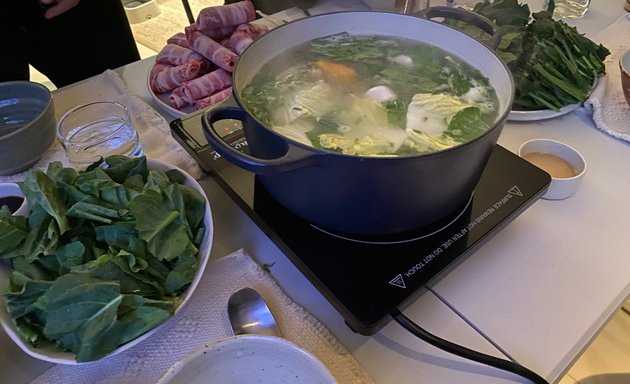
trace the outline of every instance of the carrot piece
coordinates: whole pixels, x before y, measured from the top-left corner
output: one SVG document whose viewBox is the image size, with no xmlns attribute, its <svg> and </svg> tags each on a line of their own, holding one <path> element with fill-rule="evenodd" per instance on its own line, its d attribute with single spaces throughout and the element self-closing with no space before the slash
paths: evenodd
<svg viewBox="0 0 630 384">
<path fill-rule="evenodd" d="M 331 84 L 349 85 L 355 82 L 357 75 L 356 71 L 352 68 L 342 64 L 327 60 L 320 59 L 314 62 L 314 66 L 319 69 L 323 72 L 325 81 Z"/>
</svg>

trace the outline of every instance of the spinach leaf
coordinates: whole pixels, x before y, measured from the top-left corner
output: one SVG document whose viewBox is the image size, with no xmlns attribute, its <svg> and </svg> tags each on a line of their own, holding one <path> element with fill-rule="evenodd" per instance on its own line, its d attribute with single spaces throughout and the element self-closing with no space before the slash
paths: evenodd
<svg viewBox="0 0 630 384">
<path fill-rule="evenodd" d="M 107 169 L 104 172 L 108 174 L 113 180 L 119 183 L 123 183 L 128 178 L 138 175 L 142 175 L 146 176 L 148 169 L 146 161 L 146 157 L 143 156 L 132 159 L 124 156 L 111 156 L 105 159 L 105 161 L 108 165 Z"/>
<path fill-rule="evenodd" d="M 172 223 L 179 217 L 179 213 L 170 209 L 166 206 L 162 195 L 152 190 L 149 190 L 139 195 L 130 203 L 129 208 L 132 214 L 135 218 L 135 222 L 140 238 L 148 243 L 152 241 L 159 235 Z"/>
<path fill-rule="evenodd" d="M 24 275 L 19 272 L 15 272 L 9 281 L 9 292 L 5 294 L 6 298 L 6 307 L 11 318 L 19 318 L 27 315 L 35 311 L 43 311 L 45 307 L 40 300 L 46 293 L 53 283 L 51 281 L 37 280 L 32 279 Z"/>
<path fill-rule="evenodd" d="M 120 285 L 112 281 L 102 281 L 81 273 L 71 273 L 60 277 L 55 281 L 47 293 L 48 301 L 47 310 L 48 316 L 44 331 L 46 337 L 56 339 L 60 342 L 61 347 L 77 354 L 77 361 L 85 361 L 90 360 L 94 348 L 93 341 L 110 328 L 116 321 L 118 307 L 122 299 L 120 292 Z"/>
<path fill-rule="evenodd" d="M 34 169 L 28 173 L 22 187 L 23 192 L 31 207 L 40 206 L 55 220 L 61 233 L 66 232 L 69 228 L 69 224 L 66 215 L 66 208 L 60 196 L 57 188 L 55 182 L 40 170 Z"/>
<path fill-rule="evenodd" d="M 384 39 L 375 35 L 367 36 L 352 36 L 346 32 L 315 39 L 310 42 L 311 48 L 311 52 L 319 57 L 324 57 L 333 60 L 357 61 L 358 62 L 368 59 L 380 59 L 387 56 L 390 50 L 399 46 L 395 41 L 388 39 Z"/>
<path fill-rule="evenodd" d="M 387 111 L 388 119 L 389 123 L 405 130 L 407 117 L 406 119 L 407 112 L 408 102 L 401 99 L 396 100 L 384 103 L 384 105 Z"/>
<path fill-rule="evenodd" d="M 149 300 L 137 295 L 123 295 L 120 291 L 120 285 L 114 282 L 100 280 L 83 273 L 71 273 L 61 277 L 55 281 L 46 293 L 48 300 L 47 308 L 48 315 L 44 332 L 47 337 L 57 339 L 60 343 L 61 347 L 76 353 L 78 362 L 91 361 L 104 356 L 114 348 L 136 337 L 160 324 L 170 317 L 175 307 L 172 301 Z"/>
<path fill-rule="evenodd" d="M 26 237 L 28 233 L 28 229 L 26 219 L 21 216 L 13 216 L 10 210 L 6 207 L 0 207 L 0 256 L 7 253 L 17 247 Z"/>
<path fill-rule="evenodd" d="M 52 255 L 48 255 L 40 256 L 37 260 L 41 266 L 45 268 L 49 273 L 55 277 L 68 273 L 75 267 L 77 267 L 85 263 L 86 246 L 78 240 L 73 242 L 59 246 Z"/>
<path fill-rule="evenodd" d="M 456 141 L 461 143 L 469 141 L 477 137 L 489 129 L 489 126 L 482 118 L 481 110 L 477 107 L 467 107 L 454 115 L 449 123 L 448 127 L 444 134 Z"/>
</svg>

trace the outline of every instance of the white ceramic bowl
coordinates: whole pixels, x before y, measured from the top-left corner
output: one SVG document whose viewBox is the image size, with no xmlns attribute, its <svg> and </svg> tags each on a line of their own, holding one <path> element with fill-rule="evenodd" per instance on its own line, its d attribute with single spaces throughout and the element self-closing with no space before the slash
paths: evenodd
<svg viewBox="0 0 630 384">
<path fill-rule="evenodd" d="M 8 316 L 3 297 L 0 294 L 0 323 L 7 334 L 21 349 L 29 355 L 37 359 L 53 363 L 70 365 L 81 364 L 76 362 L 75 354 L 71 352 L 61 352 L 52 347 L 47 347 L 35 348 L 29 343 L 21 339 Z M 203 272 L 209 259 L 213 237 L 213 225 L 211 212 L 209 204 L 206 198 L 205 209 L 204 224 L 206 228 L 202 241 L 199 247 L 198 260 L 198 270 L 191 284 L 183 293 L 180 297 L 172 319 L 184 306 L 189 300 L 201 280 Z M 206 195 L 202 188 L 195 179 L 182 169 L 170 164 L 156 160 L 151 159 L 147 159 L 147 164 L 149 169 L 167 170 L 172 169 L 179 170 L 185 177 L 185 184 L 191 186 L 205 197 Z M 165 322 L 143 334 L 135 339 L 121 346 L 108 354 L 107 356 L 115 355 L 128 349 L 151 336 L 154 332 L 166 323 Z M 11 272 L 0 264 L 0 288 L 4 288 Z"/>
<path fill-rule="evenodd" d="M 191 353 L 171 367 L 158 382 L 158 384 L 198 384 L 211 382 L 236 384 L 263 383 L 329 384 L 337 383 L 326 367 L 312 355 L 287 340 L 271 336 L 255 335 L 241 335 L 218 340 L 202 347 Z"/>
<path fill-rule="evenodd" d="M 18 215 L 23 216 L 28 216 L 28 204 L 18 184 L 14 183 L 0 183 L 0 198 L 11 197 L 20 197 L 24 199 L 19 207 L 13 214 L 14 217 Z"/>
<path fill-rule="evenodd" d="M 551 154 L 559 157 L 567 162 L 575 172 L 575 176 L 563 178 L 552 176 L 552 180 L 546 194 L 541 198 L 551 200 L 559 200 L 567 198 L 576 193 L 586 171 L 586 162 L 582 155 L 575 149 L 568 145 L 551 139 L 533 139 L 523 143 L 518 150 L 518 155 L 522 157 L 529 153 L 537 152 Z"/>
</svg>

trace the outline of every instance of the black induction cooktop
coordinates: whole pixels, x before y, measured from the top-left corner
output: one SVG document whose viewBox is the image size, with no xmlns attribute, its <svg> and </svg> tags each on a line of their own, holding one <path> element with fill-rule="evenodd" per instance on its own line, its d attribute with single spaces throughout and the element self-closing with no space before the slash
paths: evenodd
<svg viewBox="0 0 630 384">
<path fill-rule="evenodd" d="M 254 175 L 227 162 L 209 147 L 201 129 L 201 114 L 197 113 L 171 122 L 173 136 L 195 157 L 203 169 L 215 178 L 231 197 L 236 201 L 339 312 L 352 330 L 365 335 L 372 335 L 389 321 L 391 311 L 402 306 L 430 281 L 436 279 L 473 252 L 545 193 L 551 181 L 548 174 L 500 146 L 496 146 L 477 186 L 467 203 L 439 222 L 426 227 L 400 234 L 381 236 L 356 236 L 331 232 L 314 226 L 291 213 L 271 197 Z M 247 151 L 247 144 L 238 122 L 225 120 L 219 128 L 225 141 L 242 151 Z"/>
</svg>

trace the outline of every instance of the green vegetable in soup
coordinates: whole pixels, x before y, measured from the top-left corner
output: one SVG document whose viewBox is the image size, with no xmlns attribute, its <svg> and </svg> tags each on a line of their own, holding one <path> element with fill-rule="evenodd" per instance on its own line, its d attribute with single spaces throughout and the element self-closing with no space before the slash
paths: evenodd
<svg viewBox="0 0 630 384">
<path fill-rule="evenodd" d="M 20 336 L 34 346 L 53 345 L 61 350 L 75 353 L 78 362 L 94 361 L 167 320 L 174 312 L 180 295 L 192 281 L 197 270 L 197 253 L 204 231 L 205 199 L 194 189 L 183 184 L 184 176 L 177 171 L 148 170 L 145 157 L 132 159 L 119 156 L 104 159 L 108 167 L 103 169 L 96 163 L 83 173 L 52 162 L 46 172 L 31 170 L 21 185 L 31 210 L 28 218 L 11 216 L 7 209 L 0 209 L 0 257 L 10 261 L 13 270 L 4 294 L 6 309 Z"/>
<path fill-rule="evenodd" d="M 433 152 L 466 142 L 482 134 L 492 126 L 498 113 L 499 103 L 494 89 L 479 71 L 456 57 L 438 48 L 410 40 L 381 36 L 342 33 L 317 39 L 292 49 L 267 63 L 243 90 L 241 95 L 249 111 L 265 124 L 289 139 L 318 148 L 351 155 L 370 156 L 405 156 Z"/>
</svg>

